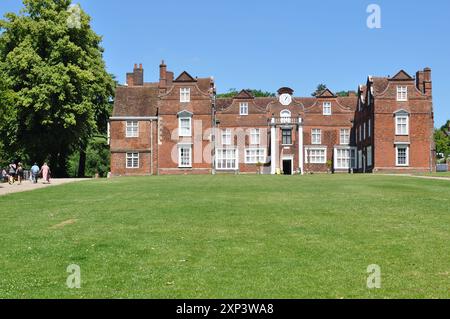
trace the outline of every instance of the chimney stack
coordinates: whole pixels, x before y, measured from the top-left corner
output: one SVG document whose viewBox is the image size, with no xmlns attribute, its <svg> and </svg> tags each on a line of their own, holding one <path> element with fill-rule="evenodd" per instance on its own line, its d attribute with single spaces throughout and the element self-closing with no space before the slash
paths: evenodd
<svg viewBox="0 0 450 319">
<path fill-rule="evenodd" d="M 165 92 L 165 91 L 167 87 L 167 67 L 163 59 L 160 65 L 160 76 L 159 87 L 161 92 Z"/>
<path fill-rule="evenodd" d="M 432 95 L 432 77 L 431 72 L 432 72 L 431 68 L 428 67 L 424 69 L 424 91 L 425 95 L 429 96 L 430 98 Z"/>
<path fill-rule="evenodd" d="M 142 67 L 142 64 L 139 65 L 135 64 L 134 73 L 134 85 L 137 86 L 143 86 L 144 84 L 144 71 Z"/>
</svg>

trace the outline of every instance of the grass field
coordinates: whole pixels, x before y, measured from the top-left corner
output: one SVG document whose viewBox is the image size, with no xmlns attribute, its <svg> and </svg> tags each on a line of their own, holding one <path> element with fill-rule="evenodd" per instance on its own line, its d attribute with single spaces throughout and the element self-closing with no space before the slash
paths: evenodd
<svg viewBox="0 0 450 319">
<path fill-rule="evenodd" d="M 0 197 L 0 298 L 336 298 L 450 298 L 450 181 L 420 179 L 408 177 L 356 175 L 301 176 L 176 176 L 88 181 Z M 367 266 L 378 263 L 382 272 L 382 289 L 370 290 L 366 287 Z M 66 288 L 66 267 L 74 263 L 81 267 L 81 289 Z"/>
</svg>

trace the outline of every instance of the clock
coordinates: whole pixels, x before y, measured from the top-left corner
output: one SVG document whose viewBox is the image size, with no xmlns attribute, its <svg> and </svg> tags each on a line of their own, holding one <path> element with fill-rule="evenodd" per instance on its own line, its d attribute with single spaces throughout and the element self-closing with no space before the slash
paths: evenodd
<svg viewBox="0 0 450 319">
<path fill-rule="evenodd" d="M 279 99 L 280 103 L 284 106 L 287 106 L 291 104 L 292 102 L 292 96 L 289 94 L 285 93 L 285 94 L 280 95 Z"/>
</svg>

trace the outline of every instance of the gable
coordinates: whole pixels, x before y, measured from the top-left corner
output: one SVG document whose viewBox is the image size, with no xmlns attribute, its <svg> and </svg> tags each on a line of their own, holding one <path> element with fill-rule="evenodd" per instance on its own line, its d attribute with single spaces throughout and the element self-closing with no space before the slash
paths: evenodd
<svg viewBox="0 0 450 319">
<path fill-rule="evenodd" d="M 317 97 L 320 98 L 332 98 L 336 97 L 328 88 L 326 89 L 320 93 Z"/>
<path fill-rule="evenodd" d="M 173 81 L 176 82 L 197 82 L 197 80 L 192 77 L 188 72 L 184 71 Z"/>
<path fill-rule="evenodd" d="M 408 73 L 403 70 L 400 70 L 395 76 L 390 79 L 393 80 L 413 80 L 413 79 Z"/>
<path fill-rule="evenodd" d="M 242 90 L 239 94 L 234 97 L 236 99 L 254 99 L 254 97 L 251 92 L 250 92 L 247 90 Z"/>
</svg>

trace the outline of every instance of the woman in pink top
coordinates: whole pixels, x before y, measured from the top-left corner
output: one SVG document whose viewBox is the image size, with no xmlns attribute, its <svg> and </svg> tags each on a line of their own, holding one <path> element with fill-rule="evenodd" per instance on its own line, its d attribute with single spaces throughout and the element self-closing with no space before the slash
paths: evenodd
<svg viewBox="0 0 450 319">
<path fill-rule="evenodd" d="M 50 183 L 50 176 L 51 172 L 49 167 L 46 162 L 44 164 L 41 169 L 42 175 L 44 182 Z"/>
</svg>

